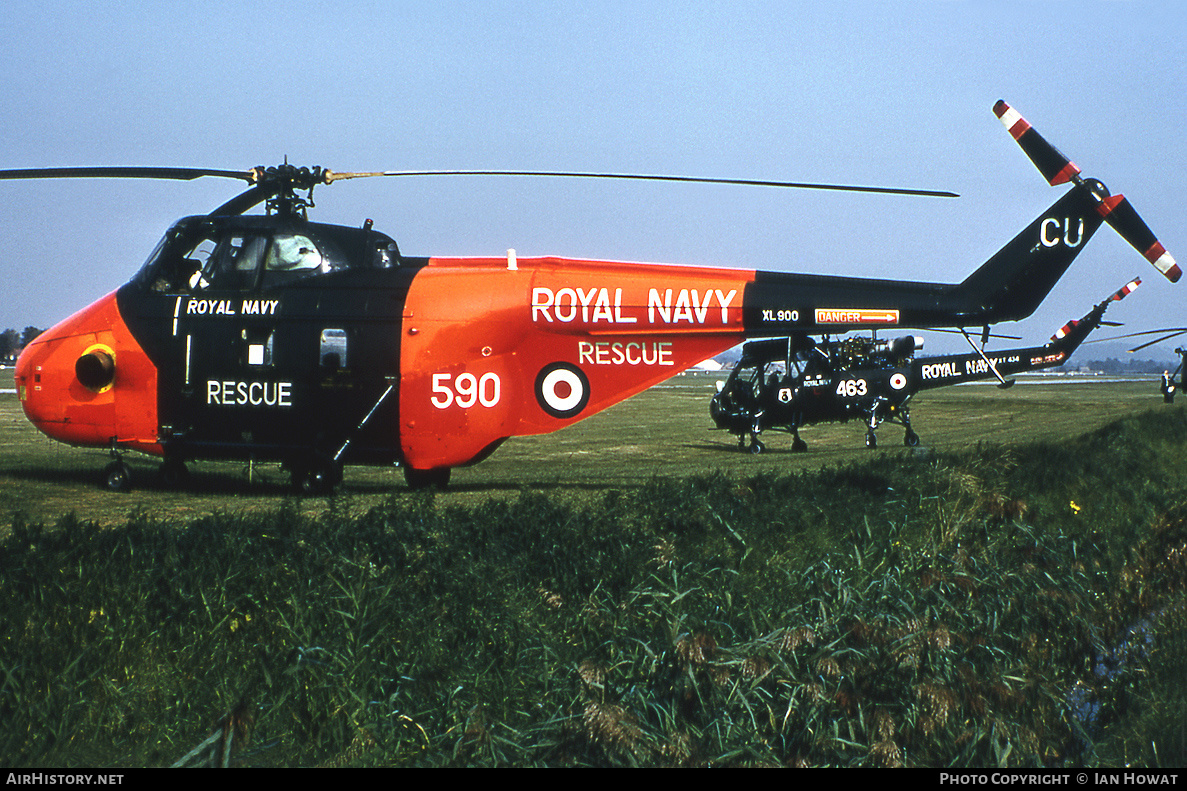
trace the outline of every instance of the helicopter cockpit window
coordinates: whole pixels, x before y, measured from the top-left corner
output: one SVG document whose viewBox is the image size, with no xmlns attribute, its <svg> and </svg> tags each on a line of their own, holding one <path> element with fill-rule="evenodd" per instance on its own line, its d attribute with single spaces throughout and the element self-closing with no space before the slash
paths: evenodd
<svg viewBox="0 0 1187 791">
<path fill-rule="evenodd" d="M 743 403 L 747 403 L 756 398 L 759 392 L 759 384 L 761 380 L 761 373 L 760 366 L 754 365 L 746 365 L 738 369 L 735 375 L 735 394 Z"/>
<path fill-rule="evenodd" d="M 264 266 L 264 286 L 285 284 L 293 280 L 347 268 L 348 263 L 336 248 L 323 242 L 319 244 L 314 242 L 309 236 L 295 233 L 278 233 L 273 237 Z"/>
<path fill-rule="evenodd" d="M 826 375 L 831 372 L 832 368 L 827 352 L 819 347 L 814 347 L 797 352 L 795 363 L 804 375 Z"/>
<path fill-rule="evenodd" d="M 196 263 L 205 255 L 206 259 L 201 268 L 192 275 L 189 282 L 192 290 L 247 290 L 255 285 L 258 268 L 266 247 L 266 238 L 259 236 L 230 235 L 217 242 L 207 239 L 196 245 L 193 256 L 186 256 Z M 213 244 L 213 249 L 207 250 Z"/>
<path fill-rule="evenodd" d="M 180 277 L 179 284 L 191 289 L 196 289 L 202 281 L 202 276 L 217 245 L 213 239 L 203 238 L 179 258 L 175 265 L 177 273 Z"/>
<path fill-rule="evenodd" d="M 763 366 L 762 375 L 758 380 L 755 395 L 765 398 L 770 398 L 781 389 L 791 386 L 792 382 L 786 360 L 780 359 L 769 361 Z"/>
<path fill-rule="evenodd" d="M 386 244 L 381 243 L 376 245 L 372 263 L 373 268 L 387 269 L 400 265 L 400 255 L 398 247 L 394 241 L 388 240 Z"/>
<path fill-rule="evenodd" d="M 318 248 L 308 237 L 300 235 L 276 235 L 267 258 L 267 271 L 272 272 L 287 272 L 317 270 L 321 268 L 325 262 Z"/>
<path fill-rule="evenodd" d="M 215 240 L 207 237 L 185 239 L 181 238 L 171 239 L 167 236 L 138 274 L 136 279 L 156 293 L 169 294 L 186 293 L 197 286 L 216 246 Z"/>
</svg>

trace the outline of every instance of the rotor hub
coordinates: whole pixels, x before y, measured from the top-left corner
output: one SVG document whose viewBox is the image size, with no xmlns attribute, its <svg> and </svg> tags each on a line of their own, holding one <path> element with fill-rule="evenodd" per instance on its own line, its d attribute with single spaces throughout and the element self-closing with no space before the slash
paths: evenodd
<svg viewBox="0 0 1187 791">
<path fill-rule="evenodd" d="M 304 217 L 307 213 L 307 209 L 315 205 L 312 200 L 312 190 L 318 184 L 327 183 L 326 171 L 318 165 L 311 168 L 294 166 L 286 162 L 281 165 L 270 167 L 257 166 L 250 171 L 256 185 L 268 191 L 271 195 L 266 204 L 266 209 L 270 215 L 274 213 L 287 216 L 299 213 Z M 296 194 L 296 190 L 305 190 L 307 194 L 303 197 Z"/>
<path fill-rule="evenodd" d="M 1100 181 L 1094 178 L 1083 179 L 1084 185 L 1099 202 L 1111 196 L 1109 189 Z"/>
</svg>

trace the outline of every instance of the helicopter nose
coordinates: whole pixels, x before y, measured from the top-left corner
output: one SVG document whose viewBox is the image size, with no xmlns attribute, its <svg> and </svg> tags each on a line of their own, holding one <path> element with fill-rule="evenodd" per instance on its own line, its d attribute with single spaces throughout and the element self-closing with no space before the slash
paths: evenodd
<svg viewBox="0 0 1187 791">
<path fill-rule="evenodd" d="M 43 333 L 26 346 L 18 360 L 16 375 L 18 394 L 27 417 L 43 432 L 54 439 L 76 445 L 104 445 L 115 436 L 115 395 L 113 389 L 116 374 L 114 340 L 102 327 L 91 326 L 77 315 Z M 82 312 L 89 314 L 98 304 Z"/>
<path fill-rule="evenodd" d="M 40 335 L 26 346 L 17 362 L 16 381 L 19 398 L 26 416 L 42 432 L 54 439 L 77 446 L 107 446 L 115 442 L 128 445 L 135 433 L 129 434 L 127 417 L 138 413 L 127 404 L 148 385 L 155 391 L 155 381 L 139 381 L 136 359 L 143 356 L 124 327 L 113 292 Z M 149 439 L 156 443 L 155 402 Z"/>
</svg>

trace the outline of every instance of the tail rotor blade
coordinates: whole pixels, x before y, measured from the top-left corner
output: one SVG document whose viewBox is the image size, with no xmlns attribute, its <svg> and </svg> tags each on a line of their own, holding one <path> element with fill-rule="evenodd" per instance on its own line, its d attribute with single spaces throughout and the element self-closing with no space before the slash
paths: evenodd
<svg viewBox="0 0 1187 791">
<path fill-rule="evenodd" d="M 1135 278 L 1128 283 L 1112 295 L 1107 301 L 1120 301 L 1126 296 L 1134 291 L 1137 287 L 1141 285 L 1141 278 Z"/>
<path fill-rule="evenodd" d="M 1098 211 L 1109 225 L 1159 270 L 1170 282 L 1178 282 L 1182 273 L 1175 260 L 1166 250 L 1129 202 L 1123 195 L 1105 197 L 1098 207 Z"/>
<path fill-rule="evenodd" d="M 1099 304 L 1091 311 L 1081 319 L 1068 322 L 1051 337 L 1051 342 L 1055 342 L 1066 337 L 1077 327 L 1095 319 L 1096 325 L 1107 323 L 1100 320 L 1105 310 L 1111 302 L 1119 301 L 1138 288 L 1141 284 L 1141 278 L 1135 278 Z"/>
<path fill-rule="evenodd" d="M 1081 172 L 1079 168 L 1044 138 L 1015 110 L 1003 101 L 999 99 L 994 107 L 994 112 L 1050 185 L 1054 186 L 1074 180 Z"/>
<path fill-rule="evenodd" d="M 1123 195 L 1109 196 L 1107 190 L 1098 182 L 1082 179 L 1080 168 L 1040 135 L 1018 112 L 1000 99 L 994 106 L 994 112 L 1051 186 L 1072 182 L 1088 187 L 1099 202 L 1098 211 L 1108 224 L 1145 257 L 1171 282 L 1177 282 L 1181 276 L 1181 269 Z"/>
</svg>

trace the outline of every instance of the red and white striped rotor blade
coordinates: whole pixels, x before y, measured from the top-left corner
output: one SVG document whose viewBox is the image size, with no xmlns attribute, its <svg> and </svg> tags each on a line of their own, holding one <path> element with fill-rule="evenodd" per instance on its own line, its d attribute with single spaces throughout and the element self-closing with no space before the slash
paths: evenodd
<svg viewBox="0 0 1187 791">
<path fill-rule="evenodd" d="M 1022 149 L 1052 186 L 1069 182 L 1079 175 L 1080 169 L 1056 148 L 1044 138 L 1015 110 L 1000 99 L 994 106 L 994 112 Z"/>
<path fill-rule="evenodd" d="M 1129 202 L 1123 195 L 1119 194 L 1104 199 L 1098 207 L 1098 211 L 1109 225 L 1149 261 L 1171 282 L 1177 282 L 1183 273 L 1174 259 L 1166 250 Z"/>
<path fill-rule="evenodd" d="M 1075 328 L 1082 323 L 1091 319 L 1094 313 L 1100 312 L 1097 316 L 1098 322 L 1103 311 L 1103 307 L 1113 301 L 1119 301 L 1132 292 L 1141 284 L 1141 278 L 1135 278 L 1105 300 L 1091 312 L 1078 320 L 1072 320 L 1059 329 L 1050 339 L 1053 343 L 1065 337 Z"/>
<path fill-rule="evenodd" d="M 1141 285 L 1141 278 L 1135 278 L 1120 289 L 1110 297 L 1110 300 L 1115 301 L 1119 301 L 1129 294 L 1133 292 L 1137 287 Z"/>
<path fill-rule="evenodd" d="M 1051 186 L 1074 181 L 1081 184 L 1080 168 L 1047 141 L 1013 108 L 1000 99 L 994 106 L 994 112 Z M 1104 198 L 1098 206 L 1098 211 L 1108 224 L 1145 257 L 1171 282 L 1177 282 L 1182 274 L 1181 269 L 1126 199 L 1121 194 Z"/>
</svg>

